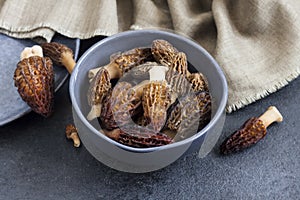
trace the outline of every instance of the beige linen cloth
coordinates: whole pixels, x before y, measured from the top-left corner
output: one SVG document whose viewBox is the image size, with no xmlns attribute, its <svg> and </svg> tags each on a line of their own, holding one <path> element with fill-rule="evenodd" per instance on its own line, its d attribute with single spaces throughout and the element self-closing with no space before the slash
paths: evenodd
<svg viewBox="0 0 300 200">
<path fill-rule="evenodd" d="M 194 39 L 212 54 L 222 68 L 228 81 L 229 93 L 227 111 L 232 112 L 273 92 L 284 86 L 300 74 L 300 1 L 296 0 L 69 0 L 0 0 L 0 32 L 19 38 L 32 38 L 41 37 L 49 41 L 56 32 L 69 37 L 85 39 L 98 35 L 108 36 L 123 31 L 134 29 L 154 28 L 169 29 Z"/>
</svg>

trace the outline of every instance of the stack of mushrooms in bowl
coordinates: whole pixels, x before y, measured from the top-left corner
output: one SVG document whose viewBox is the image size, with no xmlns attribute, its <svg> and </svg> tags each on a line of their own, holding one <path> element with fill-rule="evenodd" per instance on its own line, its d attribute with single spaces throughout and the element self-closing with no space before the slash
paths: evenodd
<svg viewBox="0 0 300 200">
<path fill-rule="evenodd" d="M 89 71 L 90 85 L 88 92 L 88 102 L 92 109 L 87 116 L 88 121 L 98 118 L 105 135 L 125 145 L 135 147 L 154 147 L 164 145 L 184 139 L 200 130 L 209 122 L 211 114 L 211 99 L 208 88 L 208 84 L 203 74 L 199 72 L 193 73 L 189 72 L 185 53 L 179 51 L 165 40 L 154 40 L 150 48 L 137 48 L 117 54 L 113 55 L 109 64 Z M 112 82 L 114 78 L 116 83 Z"/>
<path fill-rule="evenodd" d="M 225 78 L 220 68 L 212 57 L 198 44 L 183 36 L 168 32 L 156 30 L 125 31 L 106 38 L 93 45 L 79 60 L 72 73 L 70 83 L 70 92 L 73 108 L 73 116 L 81 141 L 90 153 L 97 159 L 108 166 L 121 171 L 139 173 L 153 171 L 167 166 L 185 154 L 200 149 L 205 135 L 220 132 L 224 122 L 224 111 L 227 99 L 227 86 Z"/>
</svg>

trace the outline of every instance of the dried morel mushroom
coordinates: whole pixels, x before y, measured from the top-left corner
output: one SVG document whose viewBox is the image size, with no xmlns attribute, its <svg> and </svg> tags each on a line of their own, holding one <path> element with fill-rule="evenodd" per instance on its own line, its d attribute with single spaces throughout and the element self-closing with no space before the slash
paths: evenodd
<svg viewBox="0 0 300 200">
<path fill-rule="evenodd" d="M 197 93 L 191 93 L 185 96 L 172 105 L 171 112 L 169 112 L 169 116 L 166 124 L 166 128 L 176 132 L 176 137 L 175 135 L 174 141 L 178 141 L 186 138 L 197 132 L 199 130 L 203 128 L 209 122 L 211 115 L 211 98 L 209 93 L 203 92 L 199 92 Z"/>
<path fill-rule="evenodd" d="M 54 74 L 52 62 L 48 57 L 42 57 L 42 50 L 40 47 L 34 46 L 34 48 L 25 48 L 21 55 L 22 61 L 18 62 L 17 67 L 14 73 L 14 83 L 17 88 L 20 95 L 23 100 L 31 107 L 33 111 L 45 117 L 47 117 L 51 114 L 53 110 L 54 96 Z M 37 52 L 37 55 L 34 54 Z"/>
<path fill-rule="evenodd" d="M 146 129 L 133 129 L 129 132 L 125 132 L 121 129 L 118 128 L 111 131 L 104 131 L 107 136 L 125 145 L 134 147 L 143 148 L 155 147 L 165 145 L 173 142 L 171 138 L 164 134 L 160 133 L 159 134 L 151 132 L 151 131 L 147 132 Z"/>
<path fill-rule="evenodd" d="M 137 113 L 137 108 L 141 105 L 140 96 L 132 86 L 130 83 L 124 82 L 118 82 L 109 96 L 104 100 L 100 117 L 101 125 L 108 130 L 116 129 L 114 128 L 122 127 L 126 124 L 132 122 L 131 118 Z"/>
<path fill-rule="evenodd" d="M 173 65 L 174 57 L 178 52 L 178 50 L 171 44 L 168 41 L 164 40 L 155 40 L 152 42 L 152 46 L 151 49 L 154 59 L 161 64 L 170 67 Z"/>
<path fill-rule="evenodd" d="M 274 122 L 280 122 L 284 119 L 280 113 L 275 106 L 270 106 L 266 112 L 264 114 L 257 118 L 258 117 L 253 117 L 248 120 L 242 125 L 240 129 L 236 131 L 224 141 L 220 147 L 220 152 L 223 154 L 227 154 L 235 152 L 240 151 L 251 146 L 255 144 L 259 141 L 266 135 L 267 131 L 267 127 Z"/>
<path fill-rule="evenodd" d="M 164 82 L 160 81 L 154 81 L 156 82 L 152 82 L 145 87 L 143 92 L 142 103 L 144 112 L 144 116 L 147 124 L 156 132 L 158 132 L 161 130 L 165 123 L 167 118 L 167 110 L 168 108 L 171 104 L 171 97 L 170 90 L 167 85 L 165 81 Z"/>
<path fill-rule="evenodd" d="M 52 43 L 43 43 L 41 46 L 43 50 L 44 55 L 51 58 L 51 59 L 54 63 L 55 64 L 59 66 L 65 66 L 69 73 L 71 74 L 76 63 L 75 62 L 73 57 L 73 51 L 68 47 L 67 46 L 60 43 L 54 42 L 50 42 Z"/>
<path fill-rule="evenodd" d="M 92 120 L 100 116 L 101 114 L 101 109 L 103 101 L 109 93 L 111 89 L 111 85 L 109 72 L 104 68 L 101 68 L 93 79 L 89 86 L 88 93 L 87 98 L 88 96 L 88 104 L 90 105 L 91 109 L 87 116 L 87 120 Z"/>
<path fill-rule="evenodd" d="M 167 84 L 165 78 L 165 74 L 168 68 L 161 66 L 157 66 L 149 70 L 150 78 L 150 83 L 146 85 L 143 89 L 142 102 L 144 113 L 145 119 L 149 125 L 155 132 L 159 132 L 163 127 L 166 121 L 168 107 L 173 103 L 172 101 L 171 90 Z"/>
<path fill-rule="evenodd" d="M 151 57 L 152 59 L 151 49 L 149 48 L 136 48 L 125 52 L 112 56 L 109 64 L 104 66 L 103 67 L 107 69 L 110 75 L 111 79 L 118 78 L 120 78 L 124 73 L 129 71 L 131 69 L 136 66 L 144 63 L 147 61 L 152 60 Z M 97 72 L 101 67 L 100 67 L 90 70 L 88 75 L 91 80 L 94 76 L 95 76 Z"/>
</svg>

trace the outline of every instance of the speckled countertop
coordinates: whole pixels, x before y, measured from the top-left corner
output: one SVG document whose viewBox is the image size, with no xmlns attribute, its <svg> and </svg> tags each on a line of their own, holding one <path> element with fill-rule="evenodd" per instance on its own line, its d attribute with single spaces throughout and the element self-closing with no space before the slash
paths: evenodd
<svg viewBox="0 0 300 200">
<path fill-rule="evenodd" d="M 68 80 L 55 95 L 55 114 L 48 119 L 44 119 L 36 114 L 31 113 L 4 126 L 0 127 L 0 199 L 110 199 L 300 199 L 300 127 L 299 123 L 300 115 L 300 77 L 284 88 L 273 94 L 234 113 L 227 115 L 222 135 L 213 151 L 205 158 L 198 158 L 196 154 L 189 155 L 180 159 L 171 165 L 158 171 L 144 174 L 130 174 L 116 171 L 105 166 L 92 157 L 83 146 L 77 149 L 73 147 L 71 142 L 66 139 L 64 133 L 65 125 L 72 121 L 71 103 L 69 97 Z M 252 148 L 239 153 L 228 156 L 221 156 L 218 152 L 218 147 L 223 139 L 234 131 L 249 117 L 259 115 L 270 105 L 274 105 L 282 112 L 284 119 L 282 123 L 274 124 L 269 127 L 267 136 Z M 81 48 L 82 52 L 99 38 L 83 41 Z"/>
</svg>

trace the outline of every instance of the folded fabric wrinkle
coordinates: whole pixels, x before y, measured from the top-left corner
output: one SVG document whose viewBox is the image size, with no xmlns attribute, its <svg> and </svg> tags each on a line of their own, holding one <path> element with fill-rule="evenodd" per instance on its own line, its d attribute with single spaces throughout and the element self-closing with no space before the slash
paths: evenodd
<svg viewBox="0 0 300 200">
<path fill-rule="evenodd" d="M 203 1 L 193 0 L 187 1 L 167 0 L 133 0 L 111 1 L 100 0 L 96 3 L 92 0 L 80 1 L 82 0 L 64 1 L 50 0 L 46 1 L 38 0 L 26 0 L 22 1 L 14 0 L 7 1 L 0 0 L 0 32 L 16 38 L 42 38 L 50 42 L 56 32 L 71 38 L 87 39 L 96 36 L 109 36 L 119 32 L 135 29 L 146 29 L 150 28 L 170 30 L 176 33 L 185 35 L 196 41 L 206 49 L 217 61 L 222 68 L 226 76 L 229 88 L 227 108 L 228 113 L 232 112 L 275 92 L 300 75 L 300 16 L 298 12 L 300 8 L 300 2 L 292 0 L 281 1 L 277 0 L 238 0 L 234 1 L 226 0 Z"/>
</svg>

